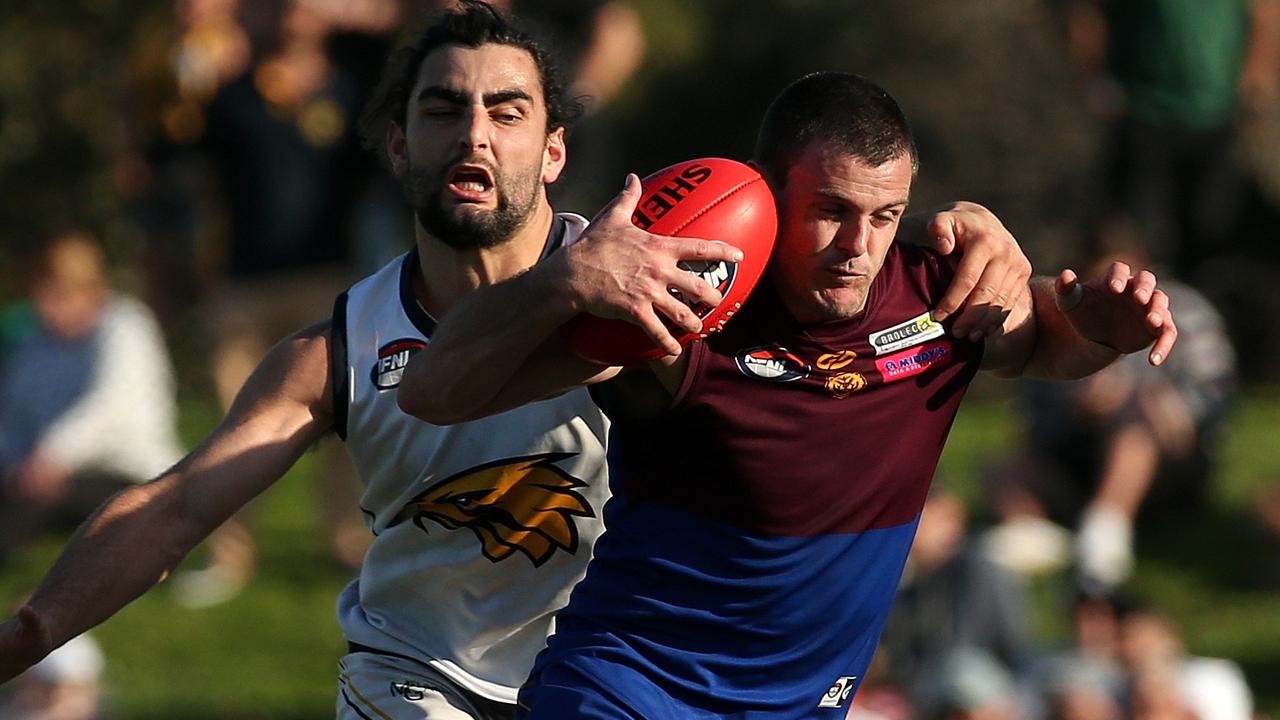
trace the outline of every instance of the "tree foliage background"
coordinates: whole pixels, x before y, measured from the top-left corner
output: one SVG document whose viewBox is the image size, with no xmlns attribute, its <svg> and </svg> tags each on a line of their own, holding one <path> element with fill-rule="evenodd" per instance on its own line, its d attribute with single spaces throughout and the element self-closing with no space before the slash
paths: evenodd
<svg viewBox="0 0 1280 720">
<path fill-rule="evenodd" d="M 136 232 L 126 220 L 118 163 L 129 144 L 130 78 L 140 19 L 166 6 L 155 0 L 85 0 L 81 2 L 40 2 L 36 0 L 7 0 L 0 11 L 0 188 L 0 262 L 8 271 L 0 273 L 0 297 L 11 297 L 21 291 L 21 272 L 14 272 L 16 259 L 45 233 L 64 225 L 86 226 L 100 234 L 118 258 L 137 244 Z"/>
</svg>

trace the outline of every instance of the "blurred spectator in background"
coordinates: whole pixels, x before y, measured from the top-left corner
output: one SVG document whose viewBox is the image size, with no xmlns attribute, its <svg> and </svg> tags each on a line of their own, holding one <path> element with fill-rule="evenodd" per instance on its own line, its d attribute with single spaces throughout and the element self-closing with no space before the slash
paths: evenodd
<svg viewBox="0 0 1280 720">
<path fill-rule="evenodd" d="M 1142 606 L 1135 606 L 1123 615 L 1120 628 L 1121 654 L 1130 676 L 1130 713 L 1133 720 L 1253 720 L 1253 696 L 1238 665 L 1230 660 L 1190 656 L 1186 651 L 1180 633 L 1172 620 L 1161 613 Z"/>
<path fill-rule="evenodd" d="M 138 300 L 110 291 L 105 254 L 96 240 L 84 232 L 72 231 L 54 235 L 37 256 L 30 294 L 39 324 L 13 347 L 0 374 L 0 558 L 52 526 L 72 528 L 123 485 L 145 481 L 172 465 L 182 454 L 175 433 L 174 379 L 163 337 L 151 312 Z"/>
<path fill-rule="evenodd" d="M 0 701 L 0 716 L 6 720 L 106 720 L 115 715 L 109 712 L 103 697 L 102 676 L 105 664 L 101 648 L 88 633 L 78 636 L 54 651 L 6 686 Z"/>
<path fill-rule="evenodd" d="M 249 37 L 240 22 L 240 0 L 175 0 L 169 8 L 158 8 L 138 21 L 128 85 L 130 142 L 116 164 L 115 178 L 146 238 L 142 259 L 151 303 L 172 334 L 182 325 L 180 315 L 201 298 L 208 272 L 204 267 L 210 238 L 223 223 L 213 221 L 212 188 L 209 165 L 198 147 L 208 125 L 208 109 L 221 88 L 246 73 L 253 55 Z"/>
<path fill-rule="evenodd" d="M 366 91 L 353 71 L 332 61 L 327 44 L 339 15 L 356 24 L 354 13 L 370 3 L 347 6 L 322 0 L 275 0 L 243 6 L 242 18 L 255 53 L 246 73 L 221 87 L 208 105 L 200 145 L 217 174 L 216 192 L 228 219 L 223 272 L 212 281 L 206 305 L 214 343 L 212 374 L 219 399 L 225 410 L 251 372 L 277 338 L 286 335 L 328 309 L 353 276 L 351 210 L 365 194 L 368 180 L 354 127 Z M 215 604 L 233 596 L 253 576 L 257 550 L 242 513 L 229 521 L 209 538 L 209 566 L 177 574 L 172 585 L 180 602 L 195 607 Z M 352 510 L 356 489 L 355 473 L 334 439 L 321 444 L 324 485 L 320 492 L 334 557 L 351 566 L 358 565 L 368 538 L 361 519 Z M 381 209 L 398 217 L 390 225 L 400 222 L 401 207 L 382 203 Z"/>
<path fill-rule="evenodd" d="M 1179 316 L 1179 348 L 1159 367 L 1123 359 L 1090 378 L 1069 383 L 1022 382 L 1021 388 L 1028 419 L 1026 445 L 1017 457 L 997 468 L 988 479 L 997 512 L 1003 523 L 987 535 L 993 559 L 1015 566 L 1020 559 L 1048 559 L 1067 552 L 1064 534 L 1047 533 L 1043 518 L 1076 529 L 1074 556 L 1080 583 L 1088 591 L 1105 592 L 1127 580 L 1133 565 L 1133 524 L 1147 496 L 1159 509 L 1176 511 L 1153 519 L 1177 519 L 1177 511 L 1203 509 L 1219 452 L 1221 428 L 1236 395 L 1236 357 L 1220 314 L 1198 291 L 1167 276 L 1160 277 Z M 1111 220 L 1099 235 L 1100 256 L 1094 269 L 1115 261 L 1148 264 L 1124 220 Z M 1035 544 L 1055 546 L 1035 553 Z"/>
<path fill-rule="evenodd" d="M 0 364 L 4 363 L 9 354 L 15 350 L 25 338 L 31 334 L 38 326 L 38 319 L 32 305 L 28 299 L 20 299 L 0 305 Z"/>
<path fill-rule="evenodd" d="M 921 718 L 939 717 L 951 691 L 944 668 L 981 652 L 984 662 L 997 663 L 1006 674 L 1019 667 L 1025 658 L 1027 634 L 1024 593 L 1014 577 L 985 557 L 968 539 L 967 511 L 959 498 L 936 483 L 925 503 L 900 587 L 881 642 L 881 651 L 886 657 L 889 678 L 910 696 Z"/>
<path fill-rule="evenodd" d="M 1120 720 L 1127 687 L 1127 678 L 1120 654 L 1120 616 L 1128 606 L 1125 597 L 1077 593 L 1071 607 L 1071 639 L 1069 645 L 1031 662 L 1021 677 L 1023 705 L 1028 717 L 1055 720 Z"/>
<path fill-rule="evenodd" d="M 562 175 L 549 189 L 549 199 L 555 207 L 589 214 L 609 201 L 616 179 L 635 169 L 625 166 L 624 153 L 625 141 L 619 134 L 616 101 L 643 62 L 647 46 L 643 22 L 632 4 L 623 0 L 509 0 L 512 11 L 541 31 L 548 39 L 572 81 L 571 95 L 582 99 L 585 112 L 569 135 L 567 151 L 571 159 Z M 642 176 L 659 168 L 642 169 L 638 170 Z"/>
<path fill-rule="evenodd" d="M 1275 0 L 1069 0 L 1068 32 L 1071 54 L 1084 81 L 1089 108 L 1112 125 L 1104 198 L 1115 208 L 1132 214 L 1141 232 L 1140 241 L 1156 265 L 1198 285 L 1197 269 L 1226 250 L 1242 200 L 1243 178 L 1233 152 L 1240 113 L 1258 109 L 1280 90 L 1280 3 Z"/>
<path fill-rule="evenodd" d="M 916 717 L 910 698 L 906 692 L 886 677 L 886 653 L 879 647 L 856 693 L 851 700 L 846 716 L 847 720 L 911 720 Z"/>
<path fill-rule="evenodd" d="M 964 648 L 949 654 L 939 670 L 939 684 L 942 689 L 940 712 L 919 714 L 920 720 L 1021 720 L 1022 716 L 1018 708 L 1014 678 L 1009 669 L 987 651 L 974 648 Z"/>
</svg>

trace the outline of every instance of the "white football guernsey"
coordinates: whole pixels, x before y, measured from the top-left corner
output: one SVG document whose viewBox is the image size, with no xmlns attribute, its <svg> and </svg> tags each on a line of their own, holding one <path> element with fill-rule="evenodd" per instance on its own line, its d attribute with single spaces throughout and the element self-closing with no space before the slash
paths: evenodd
<svg viewBox="0 0 1280 720">
<path fill-rule="evenodd" d="M 566 603 L 571 588 L 583 575 L 601 525 L 601 510 L 607 495 L 605 444 L 608 423 L 583 389 L 474 422 L 439 428 L 400 411 L 395 394 L 407 360 L 428 342 L 435 323 L 417 303 L 412 287 L 418 254 L 411 250 L 342 294 L 334 307 L 333 356 L 336 423 L 364 483 L 361 507 L 374 538 L 358 579 L 345 588 L 338 601 L 339 621 L 349 642 L 422 660 L 467 689 L 494 700 L 512 702 L 552 629 L 553 613 Z M 587 222 L 578 215 L 559 214 L 543 255 L 578 237 Z"/>
</svg>

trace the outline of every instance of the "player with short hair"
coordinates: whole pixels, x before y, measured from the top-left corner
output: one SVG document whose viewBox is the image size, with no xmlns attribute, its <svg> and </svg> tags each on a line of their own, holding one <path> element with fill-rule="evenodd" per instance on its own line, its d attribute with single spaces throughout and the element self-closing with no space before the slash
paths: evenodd
<svg viewBox="0 0 1280 720">
<path fill-rule="evenodd" d="M 474 423 L 438 428 L 403 414 L 394 404 L 404 362 L 434 341 L 435 322 L 477 289 L 514 277 L 577 237 L 589 249 L 598 234 L 662 269 L 658 280 L 701 302 L 716 303 L 718 294 L 675 266 L 679 259 L 733 260 L 735 248 L 702 240 L 653 236 L 616 214 L 588 229 L 581 216 L 554 213 L 544 192 L 566 163 L 563 138 L 570 115 L 558 98 L 561 85 L 536 44 L 484 3 L 469 1 L 446 13 L 394 62 L 373 111 L 386 119 L 383 146 L 415 214 L 415 248 L 341 295 L 330 319 L 283 339 L 257 367 L 220 425 L 193 452 L 157 479 L 119 494 L 83 525 L 26 606 L 0 628 L 0 681 L 10 679 L 63 643 L 102 621 L 166 576 L 198 542 L 245 503 L 276 481 L 320 436 L 334 430 L 344 435 L 366 487 L 360 503 L 375 537 L 357 580 L 341 593 L 338 616 L 353 651 L 341 660 L 339 718 L 495 718 L 512 716 L 516 695 L 572 586 L 582 575 L 598 533 L 605 494 L 605 419 L 581 390 Z M 961 262 L 967 281 L 957 282 L 953 310 L 973 291 L 965 316 L 979 329 L 1026 260 L 990 212 L 967 206 L 940 213 L 916 229 L 968 250 Z M 690 314 L 675 321 L 699 329 Z"/>
<path fill-rule="evenodd" d="M 886 91 L 856 75 L 820 72 L 790 84 L 768 109 L 755 158 L 776 194 L 780 231 L 765 280 L 723 331 L 691 344 L 682 353 L 624 371 L 574 358 L 554 329 L 581 309 L 616 316 L 635 307 L 635 298 L 612 290 L 612 278 L 645 274 L 603 237 L 582 241 L 607 262 L 589 266 L 572 253 L 548 260 L 516 280 L 471 295 L 438 330 L 436 342 L 409 365 L 400 392 L 403 405 L 432 420 L 437 402 L 442 417 L 473 417 L 514 397 L 542 396 L 594 381 L 593 394 L 610 418 L 610 500 L 592 564 L 574 592 L 519 699 L 529 718 L 668 718 L 840 717 L 870 662 L 894 596 L 931 478 L 965 389 L 980 368 L 1006 375 L 1082 376 L 1153 343 L 1149 361 L 1160 364 L 1177 336 L 1166 298 L 1151 273 L 1114 264 L 1104 276 L 1082 284 L 1069 269 L 1054 279 L 1037 279 L 1011 310 L 1000 333 L 982 340 L 956 336 L 930 315 L 953 273 L 935 252 L 893 242 L 916 172 L 917 154 L 904 114 Z M 501 307 L 514 295 L 523 298 L 518 328 L 502 330 Z M 429 377 L 487 393 L 414 392 Z M 566 373 L 540 369 L 577 367 L 577 384 Z"/>
</svg>

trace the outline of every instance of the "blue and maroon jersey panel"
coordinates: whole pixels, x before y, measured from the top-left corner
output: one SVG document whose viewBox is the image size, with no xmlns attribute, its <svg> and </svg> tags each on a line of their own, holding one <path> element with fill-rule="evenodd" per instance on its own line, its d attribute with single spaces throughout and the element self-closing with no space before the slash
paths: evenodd
<svg viewBox="0 0 1280 720">
<path fill-rule="evenodd" d="M 614 414 L 609 449 L 612 498 L 605 510 L 605 528 L 586 576 L 558 617 L 556 634 L 540 658 L 528 693 L 538 718 L 547 710 L 572 711 L 551 698 L 559 677 L 590 678 L 599 696 L 614 698 L 637 717 L 842 717 L 871 659 L 890 608 L 929 485 L 961 399 L 981 360 L 981 344 L 951 338 L 929 315 L 952 273 L 931 251 L 894 246 L 870 290 L 866 312 L 849 320 L 809 327 L 798 326 L 764 284 L 725 331 L 691 348 L 690 370 L 672 407 L 655 418 L 639 419 Z"/>
<path fill-rule="evenodd" d="M 857 532 L 909 523 L 920 510 L 952 420 L 981 357 L 981 345 L 949 338 L 943 327 L 929 319 L 929 310 L 945 289 L 951 273 L 936 255 L 916 247 L 892 248 L 870 291 L 866 312 L 848 321 L 800 328 L 764 285 L 726 330 L 691 348 L 690 371 L 672 410 L 644 421 L 617 416 L 610 440 L 612 490 L 630 500 L 649 500 L 682 507 L 766 535 L 812 536 Z"/>
</svg>

